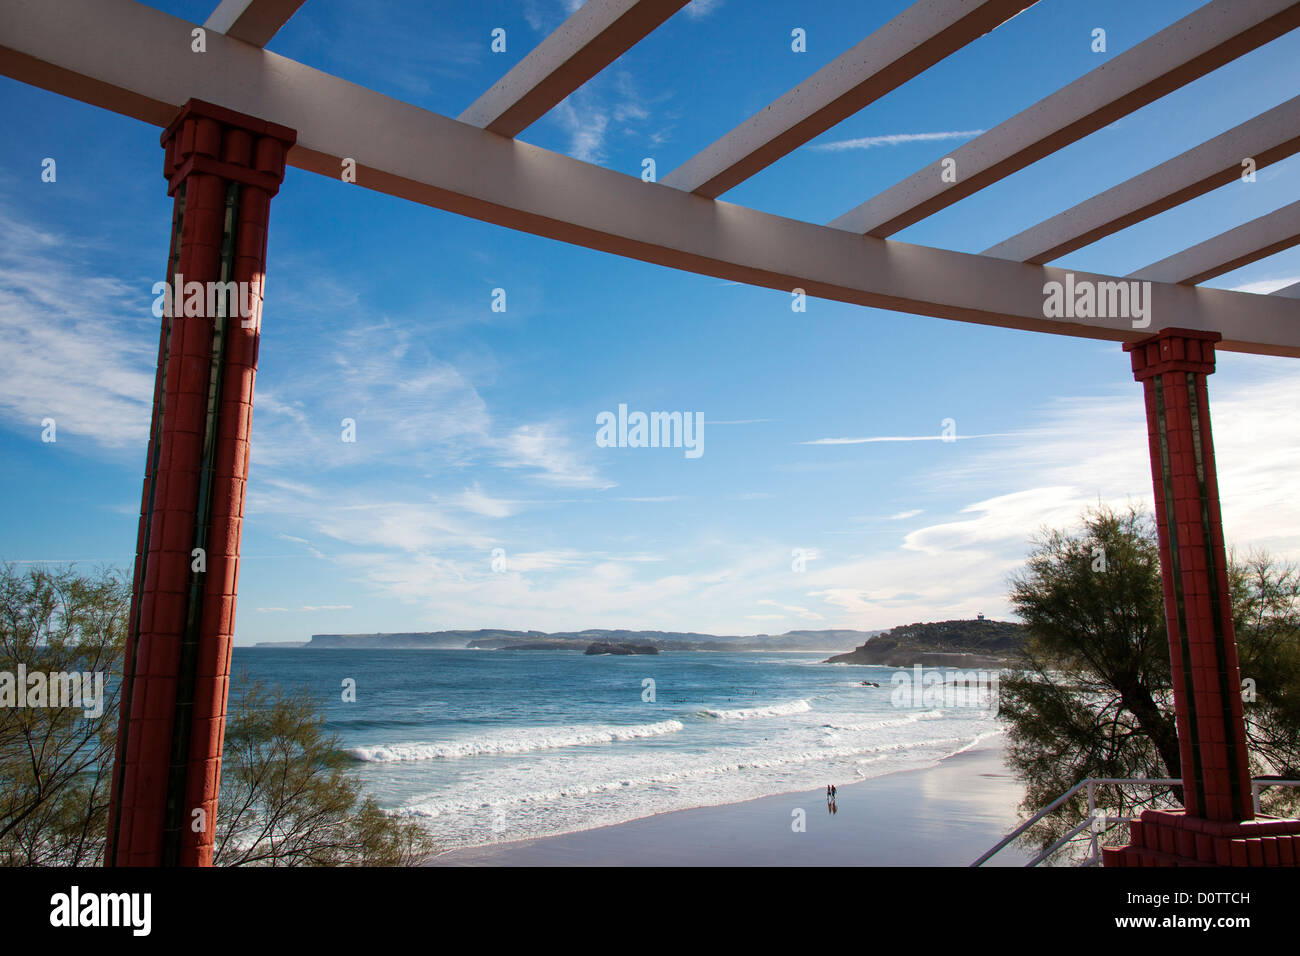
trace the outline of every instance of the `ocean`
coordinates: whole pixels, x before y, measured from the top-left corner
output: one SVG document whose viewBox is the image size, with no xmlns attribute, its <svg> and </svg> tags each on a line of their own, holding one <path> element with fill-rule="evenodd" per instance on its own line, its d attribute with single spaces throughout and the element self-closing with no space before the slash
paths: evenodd
<svg viewBox="0 0 1300 956">
<path fill-rule="evenodd" d="M 233 668 L 269 683 L 305 688 L 321 703 L 328 729 L 338 733 L 367 791 L 388 811 L 419 820 L 446 849 L 577 831 L 690 807 L 726 804 L 774 794 L 837 786 L 904 769 L 929 766 L 998 731 L 985 694 L 979 707 L 958 695 L 902 694 L 892 668 L 820 663 L 827 654 L 668 652 L 655 656 L 588 656 L 576 651 L 235 649 Z M 344 702 L 346 680 L 355 680 L 355 702 Z"/>
</svg>

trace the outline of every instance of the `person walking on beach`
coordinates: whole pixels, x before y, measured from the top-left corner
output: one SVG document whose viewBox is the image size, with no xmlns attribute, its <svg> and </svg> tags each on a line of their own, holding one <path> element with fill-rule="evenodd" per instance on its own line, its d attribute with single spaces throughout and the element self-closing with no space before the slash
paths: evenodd
<svg viewBox="0 0 1300 956">
<path fill-rule="evenodd" d="M 837 789 L 833 784 L 830 788 L 830 794 L 833 801 L 837 798 Z"/>
</svg>

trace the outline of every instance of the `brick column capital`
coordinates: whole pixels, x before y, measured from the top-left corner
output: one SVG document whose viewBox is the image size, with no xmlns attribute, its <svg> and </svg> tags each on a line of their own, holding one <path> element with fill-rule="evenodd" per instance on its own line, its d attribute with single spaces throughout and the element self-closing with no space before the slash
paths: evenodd
<svg viewBox="0 0 1300 956">
<path fill-rule="evenodd" d="M 1135 342 L 1123 344 L 1124 350 L 1130 353 L 1134 378 L 1140 382 L 1160 374 L 1179 371 L 1212 374 L 1215 370 L 1215 345 L 1222 337 L 1219 333 L 1175 328 L 1166 328 L 1155 334 Z"/>
<path fill-rule="evenodd" d="M 160 143 L 165 150 L 164 174 L 168 182 L 168 195 L 174 195 L 181 182 L 194 172 L 215 175 L 227 180 L 261 188 L 270 196 L 275 196 L 283 180 L 287 153 L 297 141 L 295 130 L 196 99 L 190 99 L 161 134 Z"/>
</svg>

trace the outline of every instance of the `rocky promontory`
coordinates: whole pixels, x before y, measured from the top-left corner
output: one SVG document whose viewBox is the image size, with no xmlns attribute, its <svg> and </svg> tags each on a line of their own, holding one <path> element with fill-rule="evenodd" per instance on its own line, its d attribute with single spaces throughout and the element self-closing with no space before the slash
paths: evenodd
<svg viewBox="0 0 1300 956">
<path fill-rule="evenodd" d="M 594 642 L 587 647 L 584 653 L 588 655 L 659 655 L 659 649 L 652 644 L 613 643 L 609 642 Z"/>
<path fill-rule="evenodd" d="M 976 619 L 911 624 L 897 627 L 871 638 L 853 651 L 831 657 L 825 662 L 896 667 L 928 666 L 935 667 L 1004 667 L 1018 657 L 1026 639 L 1026 628 L 1019 623 Z"/>
</svg>

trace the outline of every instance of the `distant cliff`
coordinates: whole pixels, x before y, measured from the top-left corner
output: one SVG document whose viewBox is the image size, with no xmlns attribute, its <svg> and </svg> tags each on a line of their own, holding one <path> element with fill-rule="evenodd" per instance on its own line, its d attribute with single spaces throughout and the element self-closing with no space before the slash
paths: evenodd
<svg viewBox="0 0 1300 956">
<path fill-rule="evenodd" d="M 498 641 L 520 643 L 545 639 L 549 635 L 539 631 L 513 631 L 489 629 L 427 632 L 382 633 L 360 634 L 324 634 L 314 635 L 306 646 L 311 649 L 356 648 L 379 649 L 463 648 L 467 646 L 478 646 L 480 642 Z"/>
<path fill-rule="evenodd" d="M 656 655 L 660 653 L 659 649 L 653 645 L 647 644 L 643 645 L 624 643 L 594 642 L 587 647 L 584 653 L 588 655 Z"/>
<path fill-rule="evenodd" d="M 849 630 L 791 631 L 781 635 L 720 636 L 693 632 L 675 632 L 590 629 L 573 632 L 553 632 L 482 629 L 426 632 L 313 635 L 307 649 L 363 648 L 376 650 L 434 648 L 454 649 L 551 650 L 582 651 L 594 643 L 653 645 L 664 650 L 683 651 L 741 651 L 826 652 L 864 641 L 879 632 Z"/>
<path fill-rule="evenodd" d="M 873 637 L 851 652 L 830 657 L 825 663 L 840 663 L 908 667 L 918 664 L 925 666 L 988 667 L 1005 665 L 1015 659 L 1023 647 L 1028 633 L 1022 624 L 979 619 L 921 623 L 899 626 Z"/>
</svg>

